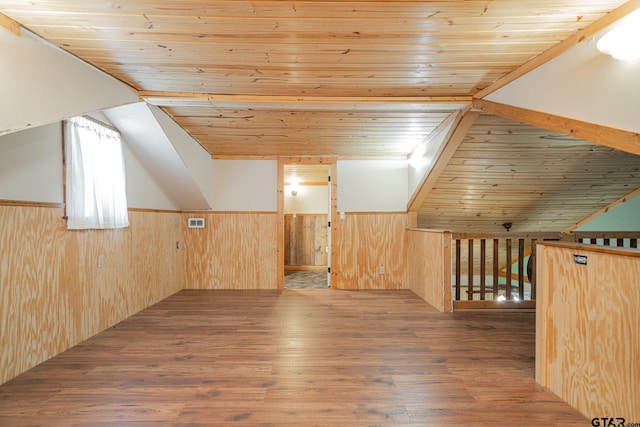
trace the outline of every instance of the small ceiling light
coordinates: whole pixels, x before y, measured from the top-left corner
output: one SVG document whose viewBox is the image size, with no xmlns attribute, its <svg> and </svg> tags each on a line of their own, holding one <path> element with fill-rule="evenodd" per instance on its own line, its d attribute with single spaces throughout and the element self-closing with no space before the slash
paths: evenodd
<svg viewBox="0 0 640 427">
<path fill-rule="evenodd" d="M 634 61 L 640 59 L 640 8 L 620 20 L 616 25 L 599 39 L 596 46 L 599 51 L 616 59 L 626 61 Z"/>
<path fill-rule="evenodd" d="M 290 193 L 292 196 L 296 196 L 298 194 L 299 188 L 299 181 L 297 177 L 292 177 L 290 183 L 289 187 Z"/>
</svg>

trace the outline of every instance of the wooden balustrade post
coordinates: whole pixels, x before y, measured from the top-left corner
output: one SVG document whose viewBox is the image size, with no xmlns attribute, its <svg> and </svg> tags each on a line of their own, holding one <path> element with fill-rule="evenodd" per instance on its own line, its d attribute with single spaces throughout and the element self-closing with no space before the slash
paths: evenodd
<svg viewBox="0 0 640 427">
<path fill-rule="evenodd" d="M 524 239 L 519 239 L 518 242 L 518 291 L 520 300 L 524 300 L 524 262 L 525 252 L 524 243 L 525 243 Z"/>
<path fill-rule="evenodd" d="M 493 239 L 493 287 L 492 298 L 494 301 L 497 300 L 499 287 L 499 239 Z"/>
<path fill-rule="evenodd" d="M 490 234 L 469 232 L 470 233 L 451 233 L 451 239 L 456 241 L 455 260 L 455 284 L 451 283 L 456 289 L 453 306 L 454 309 L 470 308 L 516 308 L 529 309 L 536 306 L 537 289 L 535 263 L 536 259 L 536 243 L 540 241 L 556 241 L 579 242 L 583 245 L 595 244 L 600 245 L 614 245 L 611 247 L 628 247 L 637 249 L 639 245 L 640 232 L 584 232 L 560 233 L 554 232 L 494 233 Z M 468 283 L 466 299 L 462 294 L 462 274 L 467 276 Z M 467 262 L 463 265 L 462 240 L 467 240 Z M 493 240 L 493 253 L 487 253 L 487 239 Z M 498 297 L 502 294 L 502 276 L 504 276 L 504 296 L 507 301 L 498 301 Z M 475 266 L 479 263 L 478 272 L 481 278 L 475 284 Z M 527 283 L 530 283 L 530 296 L 525 294 Z M 492 258 L 492 267 L 487 267 L 487 257 Z M 487 274 L 492 274 L 493 282 L 487 281 Z M 517 273 L 513 272 L 515 262 L 518 262 Z M 475 241 L 479 241 L 479 251 L 475 247 Z M 514 240 L 517 240 L 517 255 L 514 246 Z M 480 297 L 476 299 L 474 293 L 479 293 Z M 451 258 L 454 254 L 451 247 Z"/>
<path fill-rule="evenodd" d="M 486 284 L 486 240 L 481 238 L 480 243 L 480 300 L 485 300 Z"/>
<path fill-rule="evenodd" d="M 473 239 L 468 239 L 468 281 L 467 300 L 473 300 L 473 289 L 474 291 L 473 282 L 473 276 L 474 278 L 473 271 Z"/>
<path fill-rule="evenodd" d="M 511 283 L 512 255 L 512 243 L 511 239 L 506 239 L 506 275 L 505 273 L 506 281 L 505 296 L 507 300 L 511 300 Z"/>
<path fill-rule="evenodd" d="M 536 261 L 536 238 L 531 239 L 531 253 L 529 261 L 530 267 L 528 265 L 528 275 L 531 288 L 531 300 L 535 302 L 537 293 L 536 288 L 536 269 L 535 265 Z"/>
<path fill-rule="evenodd" d="M 455 300 L 458 301 L 461 299 L 461 243 L 460 239 L 456 239 L 455 248 L 456 252 L 455 261 L 455 269 L 456 273 L 455 286 Z"/>
</svg>

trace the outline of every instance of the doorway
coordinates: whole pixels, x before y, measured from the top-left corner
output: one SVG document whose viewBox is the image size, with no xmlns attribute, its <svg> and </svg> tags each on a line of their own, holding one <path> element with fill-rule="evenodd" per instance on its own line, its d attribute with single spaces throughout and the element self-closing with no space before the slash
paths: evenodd
<svg viewBox="0 0 640 427">
<path fill-rule="evenodd" d="M 331 172 L 331 164 L 311 159 L 296 159 L 295 163 L 283 162 L 281 176 L 282 200 L 281 204 L 282 242 L 282 263 L 283 287 L 289 289 L 328 289 L 331 285 L 330 277 L 331 255 L 331 213 L 332 187 L 330 182 Z"/>
</svg>

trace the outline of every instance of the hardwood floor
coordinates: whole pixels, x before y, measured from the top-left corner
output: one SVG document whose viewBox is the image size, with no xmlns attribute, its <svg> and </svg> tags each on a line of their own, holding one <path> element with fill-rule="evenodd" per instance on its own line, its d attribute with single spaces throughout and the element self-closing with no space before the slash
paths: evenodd
<svg viewBox="0 0 640 427">
<path fill-rule="evenodd" d="M 0 387 L 0 426 L 48 425 L 80 426 L 253 425 L 296 426 L 303 425 L 454 426 L 588 426 L 589 421 L 534 381 L 534 315 L 530 313 L 468 313 L 440 314 L 409 291 L 345 291 L 325 290 L 244 291 L 182 291 L 105 331 Z"/>
</svg>

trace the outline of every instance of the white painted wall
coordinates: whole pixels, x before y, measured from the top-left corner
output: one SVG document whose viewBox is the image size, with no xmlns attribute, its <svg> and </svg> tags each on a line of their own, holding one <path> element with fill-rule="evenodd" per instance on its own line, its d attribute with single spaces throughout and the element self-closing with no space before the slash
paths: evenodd
<svg viewBox="0 0 640 427">
<path fill-rule="evenodd" d="M 431 170 L 434 164 L 435 158 L 445 138 L 454 122 L 453 120 L 449 125 L 444 127 L 437 135 L 425 142 L 418 145 L 408 160 L 408 198 L 410 199 L 417 190 L 419 185 Z"/>
<path fill-rule="evenodd" d="M 0 199 L 52 203 L 63 203 L 62 132 L 61 123 L 55 123 L 8 134 L 0 137 Z"/>
<path fill-rule="evenodd" d="M 139 102 L 105 110 L 104 113 L 108 118 L 120 131 L 122 135 L 127 141 L 131 150 L 153 177 L 160 185 L 178 208 L 182 210 L 208 210 L 211 206 L 205 193 L 208 189 L 201 188 L 192 173 L 178 153 L 162 126 L 158 122 L 147 104 L 143 102 Z M 206 162 L 210 163 L 210 156 L 205 156 Z"/>
<path fill-rule="evenodd" d="M 63 203 L 62 127 L 62 123 L 58 122 L 0 136 L 0 199 L 49 203 Z M 123 151 L 126 170 L 128 207 L 176 210 L 175 205 L 130 150 L 127 140 L 123 139 Z"/>
<path fill-rule="evenodd" d="M 123 156 L 125 161 L 126 185 L 127 198 L 128 206 L 134 208 L 148 209 L 179 210 L 177 205 L 165 191 L 134 153 L 131 148 L 131 143 L 122 135 L 122 140 Z M 88 115 L 95 119 L 111 126 L 118 128 L 107 116 L 103 111 L 98 111 Z"/>
<path fill-rule="evenodd" d="M 284 209 L 285 213 L 302 213 L 327 214 L 329 211 L 329 186 L 309 185 L 299 185 L 297 196 L 292 196 L 290 192 L 285 186 L 284 199 Z"/>
<path fill-rule="evenodd" d="M 213 200 L 212 210 L 217 211 L 258 211 L 277 212 L 277 161 L 273 160 L 217 160 L 212 160 L 213 166 Z"/>
<path fill-rule="evenodd" d="M 406 160 L 338 160 L 337 165 L 337 176 L 338 190 L 337 199 L 339 212 L 390 212 L 405 211 L 408 200 L 408 168 Z"/>
<path fill-rule="evenodd" d="M 193 138 L 169 116 L 157 106 L 152 105 L 148 105 L 148 107 L 160 125 L 199 188 L 210 205 L 212 204 L 212 164 L 210 154 Z"/>
<path fill-rule="evenodd" d="M 596 43 L 600 35 L 588 39 L 566 52 L 486 97 L 487 100 L 543 112 L 635 132 L 640 132 L 640 61 L 629 63 L 616 60 L 597 51 Z"/>
<path fill-rule="evenodd" d="M 58 122 L 63 119 L 114 106 L 138 101 L 137 92 L 128 86 L 38 37 L 23 28 L 21 37 L 0 29 L 0 42 L 2 58 L 0 64 L 0 135 L 45 124 Z"/>
<path fill-rule="evenodd" d="M 125 161 L 126 177 L 126 186 L 128 206 L 132 208 L 170 210 L 179 210 L 177 206 L 139 160 L 132 152 L 127 141 L 123 139 L 123 152 Z"/>
</svg>

